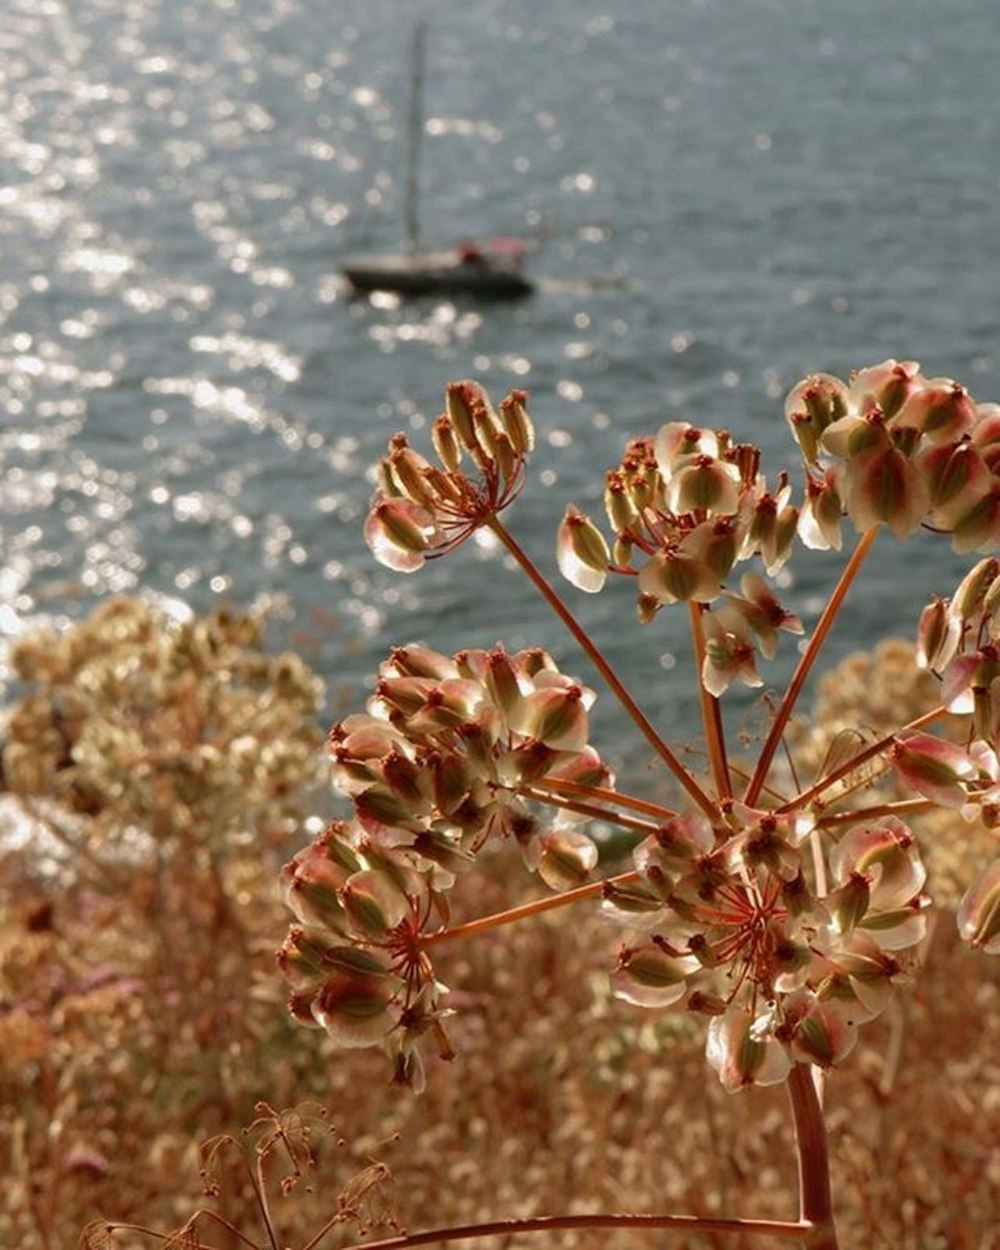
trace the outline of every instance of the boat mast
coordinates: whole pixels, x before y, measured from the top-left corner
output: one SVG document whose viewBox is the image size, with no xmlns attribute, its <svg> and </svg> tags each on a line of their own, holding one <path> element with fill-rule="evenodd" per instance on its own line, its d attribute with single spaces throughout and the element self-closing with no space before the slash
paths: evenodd
<svg viewBox="0 0 1000 1250">
<path fill-rule="evenodd" d="M 423 82 L 425 28 L 423 22 L 418 22 L 414 30 L 411 67 L 411 80 L 408 123 L 407 166 L 404 251 L 410 255 L 416 254 L 419 248 L 419 223 L 418 210 L 419 188 L 419 152 L 423 129 L 422 86 Z"/>
</svg>

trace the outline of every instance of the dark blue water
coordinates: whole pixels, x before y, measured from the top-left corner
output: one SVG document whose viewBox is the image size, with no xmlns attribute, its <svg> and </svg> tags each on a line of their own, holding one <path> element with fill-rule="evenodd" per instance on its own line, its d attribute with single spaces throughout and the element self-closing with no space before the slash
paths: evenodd
<svg viewBox="0 0 1000 1250">
<path fill-rule="evenodd" d="M 587 0 L 390 3 L 386 0 L 7 0 L 0 31 L 0 396 L 5 414 L 0 432 L 0 628 L 8 639 L 40 619 L 77 617 L 106 592 L 153 591 L 203 609 L 221 599 L 271 610 L 276 640 L 292 641 L 330 681 L 331 702 L 360 685 L 390 641 L 420 636 L 439 646 L 542 642 L 587 676 L 543 605 L 483 546 L 404 579 L 373 566 L 360 538 L 371 464 L 397 427 L 419 439 L 449 377 L 475 375 L 499 395 L 513 385 L 528 387 L 541 441 L 531 482 L 510 523 L 538 559 L 552 566 L 552 538 L 566 500 L 592 508 L 627 436 L 654 430 L 667 416 L 728 427 L 764 446 L 769 473 L 795 462 L 780 411 L 784 393 L 805 371 L 845 371 L 895 354 L 966 382 L 978 399 L 1000 399 L 997 274 L 1000 13 L 984 0 L 742 0 L 673 0 L 616 7 Z M 338 258 L 356 247 L 396 248 L 401 234 L 408 47 L 417 14 L 429 21 L 422 215 L 429 243 L 500 231 L 537 238 L 535 296 L 513 306 L 348 299 L 338 279 Z M 566 592 L 659 719 L 685 734 L 694 728 L 682 618 L 633 629 L 633 587 L 617 584 L 596 599 Z M 899 549 L 885 538 L 832 650 L 907 629 L 929 590 L 947 592 L 963 567 L 940 541 Z M 814 616 L 837 562 L 822 556 L 793 564 L 790 603 Z"/>
</svg>

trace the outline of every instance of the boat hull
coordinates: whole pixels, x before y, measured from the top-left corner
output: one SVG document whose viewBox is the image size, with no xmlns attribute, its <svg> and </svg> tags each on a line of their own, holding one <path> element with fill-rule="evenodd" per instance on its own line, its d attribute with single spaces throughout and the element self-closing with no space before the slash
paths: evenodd
<svg viewBox="0 0 1000 1250">
<path fill-rule="evenodd" d="M 439 254 L 359 257 L 347 260 L 342 267 L 342 273 L 355 292 L 385 291 L 406 295 L 466 295 L 487 299 L 506 299 L 523 297 L 533 292 L 532 284 L 515 264 L 486 259 L 470 263 L 448 253 Z"/>
</svg>

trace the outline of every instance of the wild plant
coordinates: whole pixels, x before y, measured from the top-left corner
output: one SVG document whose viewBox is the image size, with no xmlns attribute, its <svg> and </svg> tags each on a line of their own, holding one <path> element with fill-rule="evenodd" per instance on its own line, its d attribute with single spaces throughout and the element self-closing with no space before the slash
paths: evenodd
<svg viewBox="0 0 1000 1250">
<path fill-rule="evenodd" d="M 665 608 L 687 605 L 707 760 L 701 771 L 654 725 L 579 618 L 500 518 L 522 489 L 534 437 L 523 391 L 514 391 L 495 409 L 477 383 L 453 383 L 433 430 L 433 461 L 396 434 L 383 461 L 364 536 L 377 560 L 405 574 L 453 551 L 481 528 L 491 532 L 567 629 L 662 767 L 681 800 L 674 805 L 623 789 L 590 740 L 589 710 L 596 695 L 539 648 L 439 652 L 421 641 L 395 647 L 382 665 L 367 710 L 339 721 L 329 736 L 334 788 L 353 808 L 292 859 L 283 872 L 286 900 L 296 919 L 278 956 L 294 1018 L 348 1048 L 381 1047 L 395 1083 L 423 1089 L 426 1055 L 454 1056 L 453 1005 L 438 968 L 451 949 L 548 912 L 592 903 L 623 933 L 610 981 L 618 999 L 655 1012 L 670 1010 L 705 1022 L 707 1060 L 728 1092 L 782 1084 L 788 1091 L 798 1150 L 798 1214 L 785 1221 L 681 1214 L 565 1213 L 434 1229 L 367 1244 L 386 1250 L 493 1234 L 623 1227 L 769 1237 L 825 1250 L 838 1247 L 823 1101 L 825 1075 L 848 1060 L 862 1027 L 879 1016 L 918 972 L 931 901 L 915 823 L 929 813 L 944 813 L 949 837 L 960 842 L 966 827 L 1000 828 L 1000 560 L 989 553 L 1000 547 L 1000 406 L 980 403 L 950 379 L 924 377 L 915 362 L 889 360 L 842 379 L 814 374 L 791 390 L 784 412 L 803 459 L 804 488 L 798 497 L 787 473 L 765 478 L 757 446 L 677 420 L 630 444 L 604 480 L 609 533 L 570 504 L 555 540 L 559 569 L 574 588 L 594 594 L 613 576 L 634 578 L 639 622 L 651 626 Z M 779 761 L 796 705 L 872 546 L 883 532 L 904 541 L 920 529 L 949 536 L 954 552 L 981 557 L 950 595 L 931 600 L 917 624 L 917 663 L 938 687 L 935 705 L 868 737 L 854 729 L 834 736 L 806 782 Z M 845 517 L 859 536 L 776 704 L 757 756 L 745 763 L 727 737 L 722 701 L 733 683 L 759 687 L 758 661 L 774 658 L 783 634 L 804 635 L 803 622 L 778 599 L 778 577 L 797 542 L 810 550 L 841 550 Z M 508 842 L 550 894 L 454 924 L 449 899 L 490 847 Z M 964 883 L 956 918 L 961 939 L 988 954 L 1000 951 L 1000 858 Z M 632 868 L 602 877 L 589 821 L 634 837 Z"/>
</svg>

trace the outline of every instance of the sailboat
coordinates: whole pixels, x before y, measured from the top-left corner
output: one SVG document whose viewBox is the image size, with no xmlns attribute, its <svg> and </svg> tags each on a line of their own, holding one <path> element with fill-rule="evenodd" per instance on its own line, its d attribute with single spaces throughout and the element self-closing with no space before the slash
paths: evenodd
<svg viewBox="0 0 1000 1250">
<path fill-rule="evenodd" d="M 340 271 L 356 292 L 387 291 L 407 295 L 463 294 L 486 299 L 514 298 L 528 295 L 534 288 L 523 272 L 525 249 L 522 240 L 508 237 L 465 241 L 448 250 L 428 251 L 421 244 L 419 216 L 419 169 L 420 141 L 423 131 L 424 25 L 418 24 L 414 33 L 408 131 L 404 242 L 400 253 L 351 256 L 343 261 Z"/>
</svg>

